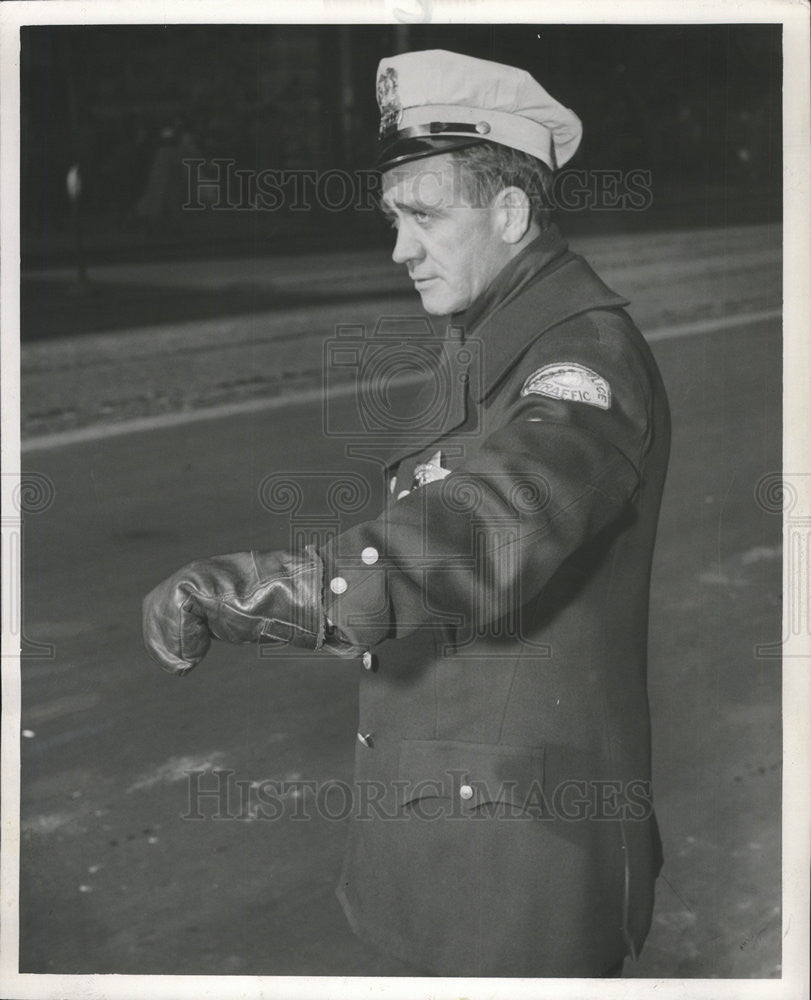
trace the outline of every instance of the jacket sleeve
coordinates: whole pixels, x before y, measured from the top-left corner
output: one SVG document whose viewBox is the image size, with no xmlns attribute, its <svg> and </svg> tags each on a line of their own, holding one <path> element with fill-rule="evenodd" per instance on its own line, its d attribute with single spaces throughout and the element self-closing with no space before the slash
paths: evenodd
<svg viewBox="0 0 811 1000">
<path fill-rule="evenodd" d="M 640 355 L 612 322 L 598 324 L 587 315 L 551 331 L 532 346 L 497 389 L 500 416 L 446 478 L 427 484 L 392 504 L 377 518 L 343 532 L 324 547 L 326 608 L 329 619 L 355 644 L 372 646 L 388 638 L 402 638 L 420 627 L 488 625 L 538 596 L 562 561 L 618 518 L 637 492 L 651 433 L 651 388 Z M 585 402 L 576 385 L 598 387 Z"/>
</svg>

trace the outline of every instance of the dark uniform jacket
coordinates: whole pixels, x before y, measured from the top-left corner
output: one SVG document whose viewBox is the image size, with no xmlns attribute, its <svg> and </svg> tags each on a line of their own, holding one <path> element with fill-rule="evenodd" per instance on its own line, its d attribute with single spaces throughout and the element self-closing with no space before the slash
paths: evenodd
<svg viewBox="0 0 811 1000">
<path fill-rule="evenodd" d="M 651 558 L 669 448 L 669 415 L 664 387 L 650 350 L 616 296 L 566 244 L 553 226 L 522 252 L 458 321 L 437 362 L 452 376 L 441 427 L 429 421 L 391 461 L 392 491 L 381 517 L 346 530 L 326 547 L 328 616 L 354 643 L 371 648 L 361 677 L 354 818 L 338 895 L 356 934 L 438 975 L 599 976 L 627 955 L 636 956 L 648 932 L 661 853 L 650 793 L 649 710 L 646 691 L 646 648 Z M 435 413 L 431 399 L 415 400 L 415 412 Z"/>
</svg>

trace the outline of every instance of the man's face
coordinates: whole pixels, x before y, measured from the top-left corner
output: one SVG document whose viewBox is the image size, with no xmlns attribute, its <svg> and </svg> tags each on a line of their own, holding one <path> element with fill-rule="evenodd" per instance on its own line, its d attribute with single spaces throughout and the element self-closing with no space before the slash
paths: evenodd
<svg viewBox="0 0 811 1000">
<path fill-rule="evenodd" d="M 485 290 L 510 258 L 510 246 L 499 237 L 499 213 L 491 206 L 472 206 L 464 192 L 459 163 L 452 160 L 450 154 L 440 154 L 393 168 L 383 175 L 382 209 L 398 233 L 392 259 L 406 266 L 428 314 L 442 315 L 465 310 L 481 292 Z"/>
</svg>

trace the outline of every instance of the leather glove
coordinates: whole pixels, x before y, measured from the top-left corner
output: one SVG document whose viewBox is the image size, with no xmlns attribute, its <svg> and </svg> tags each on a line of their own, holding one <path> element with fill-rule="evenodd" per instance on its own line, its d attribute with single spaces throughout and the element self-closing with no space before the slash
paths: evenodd
<svg viewBox="0 0 811 1000">
<path fill-rule="evenodd" d="M 148 653 L 164 670 L 179 675 L 187 673 L 206 655 L 213 638 L 233 643 L 248 643 L 268 640 L 316 650 L 324 645 L 327 625 L 322 600 L 323 564 L 316 550 L 308 546 L 304 553 L 299 555 L 282 551 L 264 552 L 249 551 L 207 558 L 192 562 L 164 581 L 146 596 L 143 603 L 143 636 Z M 333 651 L 343 655 L 356 655 L 355 649 L 337 639 Z"/>
</svg>

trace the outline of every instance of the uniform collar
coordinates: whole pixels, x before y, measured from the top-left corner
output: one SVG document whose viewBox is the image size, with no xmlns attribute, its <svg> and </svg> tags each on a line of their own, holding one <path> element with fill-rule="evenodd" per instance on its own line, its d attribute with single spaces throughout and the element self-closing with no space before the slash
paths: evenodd
<svg viewBox="0 0 811 1000">
<path fill-rule="evenodd" d="M 471 413 L 470 403 L 481 403 L 519 361 L 533 343 L 549 329 L 569 318 L 594 309 L 623 307 L 629 302 L 607 287 L 580 256 L 570 252 L 555 226 L 540 236 L 502 270 L 486 291 L 465 312 L 452 315 L 442 347 L 445 353 L 459 345 L 460 333 L 476 348 L 466 351 L 471 360 L 466 372 L 467 395 L 452 392 L 447 414 L 442 427 L 419 434 L 399 447 L 386 462 L 391 468 L 407 455 L 413 455 L 430 447 L 464 423 Z M 455 371 L 454 364 L 447 363 L 447 371 Z"/>
<path fill-rule="evenodd" d="M 551 225 L 545 229 L 513 259 L 507 263 L 491 283 L 466 310 L 450 316 L 450 325 L 463 331 L 463 336 L 471 335 L 479 323 L 515 296 L 549 264 L 567 252 L 568 246 L 556 225 Z"/>
<path fill-rule="evenodd" d="M 464 337 L 480 341 L 481 369 L 478 378 L 471 383 L 471 395 L 482 402 L 535 341 L 550 328 L 570 318 L 594 309 L 623 307 L 629 302 L 606 286 L 582 257 L 571 252 L 555 226 L 551 226 L 504 268 L 484 294 L 463 313 L 451 317 L 452 327 L 464 326 Z"/>
</svg>

